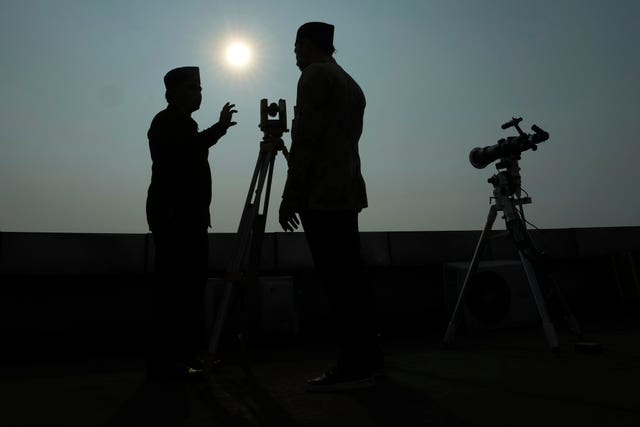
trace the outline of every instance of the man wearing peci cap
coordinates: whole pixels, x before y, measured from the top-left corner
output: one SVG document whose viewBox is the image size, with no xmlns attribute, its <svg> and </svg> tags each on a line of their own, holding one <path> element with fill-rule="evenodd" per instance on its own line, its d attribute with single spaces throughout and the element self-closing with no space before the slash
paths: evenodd
<svg viewBox="0 0 640 427">
<path fill-rule="evenodd" d="M 164 76 L 168 106 L 154 117 L 147 133 L 152 162 L 152 174 L 146 204 L 147 220 L 154 239 L 156 279 L 153 284 L 152 328 L 148 359 L 148 374 L 151 378 L 172 375 L 191 375 L 201 373 L 203 367 L 196 354 L 204 347 L 203 312 L 203 293 L 207 275 L 208 243 L 208 229 L 211 225 L 209 209 L 212 195 L 210 167 L 208 161 L 209 150 L 233 125 L 234 104 L 225 103 L 220 113 L 219 121 L 201 132 L 190 114 L 199 109 L 202 100 L 199 67 L 174 68 Z"/>
<path fill-rule="evenodd" d="M 374 373 L 383 367 L 383 356 L 376 339 L 374 300 L 370 284 L 362 277 L 358 223 L 358 214 L 367 204 L 366 188 L 361 172 L 358 144 L 362 132 L 364 111 L 366 103 L 364 94 L 353 78 L 338 65 L 332 56 L 335 50 L 333 45 L 334 25 L 318 22 L 309 22 L 299 28 L 294 45 L 297 64 L 302 73 L 297 84 L 297 96 L 291 135 L 292 139 L 288 172 L 279 213 L 279 222 L 285 231 L 292 231 L 299 226 L 298 213 L 317 270 L 323 277 L 327 297 L 335 319 L 336 338 L 340 352 L 337 364 L 320 376 L 307 382 L 306 390 L 320 392 L 367 387 L 375 385 Z"/>
</svg>

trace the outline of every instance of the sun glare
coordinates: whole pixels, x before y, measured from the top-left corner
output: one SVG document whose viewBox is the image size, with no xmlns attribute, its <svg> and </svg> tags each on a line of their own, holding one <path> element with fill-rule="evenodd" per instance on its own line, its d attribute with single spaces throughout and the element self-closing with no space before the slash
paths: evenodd
<svg viewBox="0 0 640 427">
<path fill-rule="evenodd" d="M 243 42 L 236 41 L 231 43 L 226 47 L 225 52 L 225 57 L 227 64 L 234 68 L 239 69 L 244 69 L 250 64 L 251 60 L 251 49 L 247 44 Z"/>
<path fill-rule="evenodd" d="M 263 56 L 267 50 L 265 46 L 265 41 L 268 37 L 259 35 L 249 29 L 243 29 L 241 25 L 235 24 L 225 28 L 221 28 L 217 34 L 212 34 L 210 40 L 215 40 L 215 43 L 208 44 L 207 49 L 209 57 L 216 69 L 218 78 L 223 78 L 234 83 L 246 83 L 259 78 L 264 70 Z"/>
</svg>

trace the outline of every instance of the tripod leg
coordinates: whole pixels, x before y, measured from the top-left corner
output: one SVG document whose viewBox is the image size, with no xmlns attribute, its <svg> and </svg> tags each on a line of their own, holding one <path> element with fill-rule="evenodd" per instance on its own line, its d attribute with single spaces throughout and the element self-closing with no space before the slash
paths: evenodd
<svg viewBox="0 0 640 427">
<path fill-rule="evenodd" d="M 549 283 L 553 286 L 548 294 L 558 302 L 562 308 L 563 312 L 563 316 L 571 332 L 579 339 L 583 339 L 583 334 L 579 324 L 570 307 L 560 287 L 557 282 L 552 276 L 545 265 L 539 265 L 537 271 L 543 275 L 543 283 L 545 282 Z"/>
<path fill-rule="evenodd" d="M 565 312 L 565 318 L 569 328 L 579 340 L 583 340 L 583 333 L 579 323 L 568 304 L 558 285 L 554 279 L 554 285 L 556 289 L 557 297 L 558 297 Z"/>
<path fill-rule="evenodd" d="M 469 267 L 449 323 L 443 340 L 444 345 L 448 345 L 453 339 L 458 320 L 459 315 L 463 305 L 470 279 L 476 272 L 480 259 L 482 253 L 486 244 L 487 236 L 493 225 L 497 216 L 497 208 L 493 205 L 492 205 L 489 212 L 485 226 L 482 232 L 476 247 L 471 263 Z"/>
<path fill-rule="evenodd" d="M 265 191 L 264 204 L 262 216 L 266 219 L 268 211 L 270 195 L 271 186 L 272 180 L 275 161 L 275 153 L 268 158 L 267 168 L 268 167 L 267 183 Z M 264 233 L 264 226 L 262 230 Z"/>
<path fill-rule="evenodd" d="M 240 221 L 238 228 L 238 234 L 242 230 L 247 229 L 246 223 L 250 221 L 252 210 L 252 200 L 256 186 L 259 180 L 260 173 L 264 166 L 266 153 L 260 152 L 258 156 L 248 191 Z"/>
<path fill-rule="evenodd" d="M 238 230 L 238 249 L 232 262 L 229 271 L 234 272 L 239 272 L 242 265 L 242 260 L 244 259 L 248 241 L 254 222 L 259 210 L 260 200 L 265 179 L 266 170 L 271 161 L 272 152 L 260 151 L 245 203 Z"/>
<path fill-rule="evenodd" d="M 529 283 L 530 288 L 542 321 L 543 330 L 547 341 L 553 352 L 557 352 L 559 349 L 559 344 L 555 328 L 548 313 L 544 299 L 541 291 L 531 262 L 526 258 L 521 249 L 518 252 Z"/>
<path fill-rule="evenodd" d="M 225 280 L 224 287 L 224 293 L 221 301 L 218 307 L 218 312 L 215 319 L 213 330 L 209 343 L 208 352 L 215 357 L 218 351 L 221 336 L 225 321 L 228 315 L 232 297 L 232 293 L 234 284 L 230 281 Z"/>
<path fill-rule="evenodd" d="M 269 168 L 268 193 L 271 182 L 271 171 L 273 163 L 274 153 L 267 151 L 261 151 L 258 158 L 239 226 L 238 231 L 238 239 L 234 257 L 228 271 L 233 274 L 238 274 L 242 269 L 250 243 L 250 236 L 256 229 L 255 225 L 260 205 L 260 201 L 268 170 Z M 238 280 L 229 279 L 225 280 L 224 289 L 224 294 L 219 306 L 208 348 L 209 353 L 215 357 L 218 351 L 220 340 L 224 326 L 226 322 L 234 295 L 234 287 L 238 285 Z M 264 226 L 260 229 L 264 232 Z"/>
</svg>

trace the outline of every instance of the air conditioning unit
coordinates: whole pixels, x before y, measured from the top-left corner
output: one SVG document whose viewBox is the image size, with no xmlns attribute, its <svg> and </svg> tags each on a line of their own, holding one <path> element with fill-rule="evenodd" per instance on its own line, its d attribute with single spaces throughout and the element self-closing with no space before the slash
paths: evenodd
<svg viewBox="0 0 640 427">
<path fill-rule="evenodd" d="M 539 315 L 522 265 L 519 260 L 480 261 L 477 271 L 470 280 L 459 324 L 464 324 L 468 330 L 489 329 L 498 329 L 534 325 L 539 322 Z M 444 264 L 444 283 L 445 311 L 449 320 L 452 314 L 466 276 L 470 262 L 455 262 Z"/>
</svg>

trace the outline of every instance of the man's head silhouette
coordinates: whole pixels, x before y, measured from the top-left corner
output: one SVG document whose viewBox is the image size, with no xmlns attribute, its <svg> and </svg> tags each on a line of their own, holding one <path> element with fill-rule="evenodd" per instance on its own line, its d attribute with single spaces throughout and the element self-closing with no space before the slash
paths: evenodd
<svg viewBox="0 0 640 427">
<path fill-rule="evenodd" d="M 333 45 L 334 27 L 333 25 L 321 22 L 309 22 L 302 25 L 297 31 L 294 51 L 296 56 L 297 66 L 302 70 L 312 63 L 332 55 L 335 50 Z"/>
<path fill-rule="evenodd" d="M 164 82 L 166 90 L 165 96 L 169 104 L 180 108 L 189 114 L 199 109 L 202 100 L 199 68 L 194 66 L 187 66 L 173 69 L 168 72 L 164 77 Z"/>
</svg>

